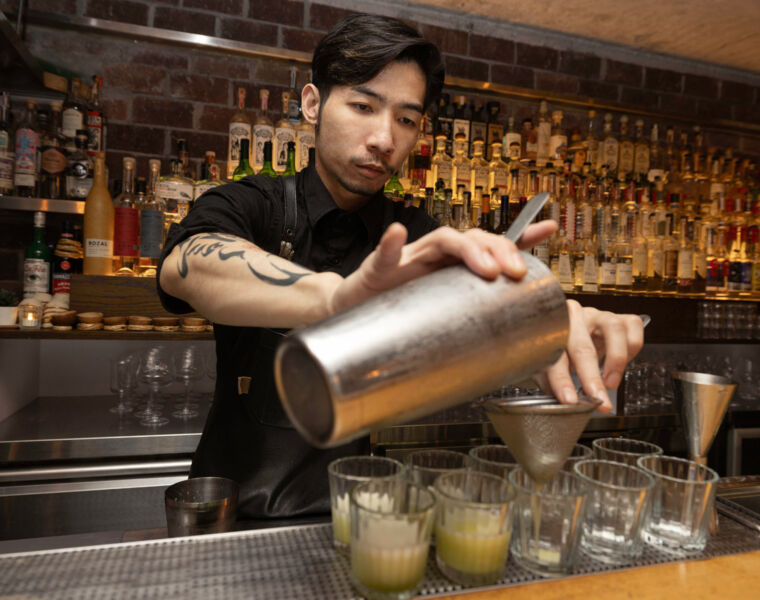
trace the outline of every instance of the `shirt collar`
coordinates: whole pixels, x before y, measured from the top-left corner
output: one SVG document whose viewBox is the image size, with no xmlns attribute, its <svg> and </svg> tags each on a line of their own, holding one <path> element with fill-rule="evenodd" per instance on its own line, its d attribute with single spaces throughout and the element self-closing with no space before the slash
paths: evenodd
<svg viewBox="0 0 760 600">
<path fill-rule="evenodd" d="M 322 217 L 336 210 L 341 211 L 322 181 L 314 166 L 309 166 L 305 171 L 305 186 L 306 204 L 309 222 L 313 229 Z M 378 242 L 383 232 L 391 223 L 393 219 L 392 215 L 393 211 L 391 202 L 380 189 L 376 194 L 372 196 L 366 204 L 355 212 L 367 230 L 369 240 Z"/>
</svg>

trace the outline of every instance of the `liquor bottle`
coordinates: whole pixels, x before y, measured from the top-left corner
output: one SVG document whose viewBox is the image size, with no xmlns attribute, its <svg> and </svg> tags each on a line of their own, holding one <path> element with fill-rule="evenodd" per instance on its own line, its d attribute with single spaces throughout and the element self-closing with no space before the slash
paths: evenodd
<svg viewBox="0 0 760 600">
<path fill-rule="evenodd" d="M 678 270 L 679 250 L 680 246 L 679 239 L 679 223 L 673 216 L 678 214 L 669 207 L 672 216 L 667 216 L 664 221 L 667 228 L 666 234 L 662 242 L 663 265 L 662 293 L 669 294 L 677 293 L 678 289 Z M 662 225 L 663 221 L 659 221 L 658 226 Z"/>
<path fill-rule="evenodd" d="M 616 173 L 618 166 L 619 143 L 612 130 L 612 115 L 608 112 L 604 117 L 604 123 L 601 150 L 599 157 L 599 163 L 597 166 L 598 173 L 605 164 L 609 173 Z"/>
<path fill-rule="evenodd" d="M 260 101 L 260 109 L 255 123 L 252 130 L 252 165 L 255 170 L 260 170 L 264 164 L 264 143 L 273 141 L 274 133 L 274 127 L 271 120 L 268 116 L 268 106 L 269 92 L 266 88 L 259 91 Z M 236 156 L 235 162 L 228 162 L 228 168 L 229 172 L 227 178 L 231 180 L 240 157 Z"/>
<path fill-rule="evenodd" d="M 232 179 L 236 182 L 243 178 L 254 174 L 254 171 L 251 167 L 249 161 L 249 140 L 243 138 L 240 140 L 239 157 L 239 161 L 237 166 L 234 171 Z M 286 164 L 287 166 L 287 159 Z"/>
<path fill-rule="evenodd" d="M 566 173 L 581 173 L 587 160 L 586 146 L 586 142 L 581 139 L 581 131 L 577 128 L 573 128 L 571 132 L 563 167 Z"/>
<path fill-rule="evenodd" d="M 746 228 L 741 209 L 741 195 L 735 193 L 726 198 L 726 216 L 728 223 L 728 233 L 727 238 L 729 269 L 727 281 L 727 291 L 729 296 L 738 297 L 742 290 L 742 264 L 745 259 Z"/>
<path fill-rule="evenodd" d="M 390 179 L 386 183 L 384 187 L 384 195 L 392 201 L 397 202 L 403 201 L 403 199 L 405 192 L 403 185 L 399 182 L 399 176 L 398 172 L 394 172 Z"/>
<path fill-rule="evenodd" d="M 295 176 L 296 172 L 296 142 L 289 142 L 287 148 L 287 161 L 285 170 L 282 175 L 283 177 L 288 176 Z"/>
<path fill-rule="evenodd" d="M 621 115 L 620 120 L 619 153 L 617 172 L 617 179 L 620 181 L 625 181 L 627 177 L 633 173 L 635 154 L 634 141 L 629 137 L 628 124 L 628 119 L 627 115 Z"/>
<path fill-rule="evenodd" d="M 760 297 L 760 227 L 754 227 L 750 232 L 750 241 L 752 246 L 751 261 L 752 268 L 751 283 L 751 296 L 756 299 Z"/>
<path fill-rule="evenodd" d="M 487 140 L 487 117 L 484 112 L 483 106 L 479 105 L 475 109 L 471 103 L 472 118 L 470 125 L 470 133 L 469 137 L 470 143 L 470 151 L 474 156 L 474 149 L 473 144 L 477 141 L 482 142 L 483 155 L 484 159 L 486 157 L 485 148 L 485 143 Z"/>
<path fill-rule="evenodd" d="M 562 126 L 563 114 L 561 110 L 557 110 L 552 112 L 552 122 L 551 133 L 549 143 L 549 159 L 556 165 L 560 165 L 564 162 L 567 155 L 568 138 Z"/>
<path fill-rule="evenodd" d="M 528 162 L 537 160 L 538 150 L 538 146 L 537 131 L 533 124 L 533 120 L 531 118 L 527 118 L 522 121 L 521 138 L 521 160 L 527 164 Z"/>
<path fill-rule="evenodd" d="M 149 161 L 150 175 L 148 190 L 144 189 L 146 181 L 138 179 L 137 188 L 138 197 L 136 202 L 140 218 L 140 228 L 139 275 L 143 277 L 155 277 L 164 240 L 165 202 L 157 193 L 160 175 L 160 160 L 153 159 Z"/>
<path fill-rule="evenodd" d="M 659 135 L 658 125 L 653 123 L 650 135 L 649 158 L 649 163 L 650 167 L 647 176 L 648 181 L 654 183 L 656 177 L 660 177 L 661 181 L 665 179 L 666 165 L 665 161 L 666 159 L 665 152 L 658 139 Z"/>
<path fill-rule="evenodd" d="M 178 223 L 188 214 L 193 197 L 193 182 L 182 175 L 182 164 L 180 160 L 175 159 L 170 161 L 170 174 L 161 176 L 156 187 L 156 194 L 165 205 L 164 212 L 165 216 L 164 223 L 164 237 L 168 231 L 172 223 Z"/>
<path fill-rule="evenodd" d="M 135 276 L 139 253 L 139 216 L 134 189 L 135 159 L 131 157 L 123 157 L 123 166 L 122 189 L 120 194 L 114 198 L 114 237 L 113 250 L 114 258 L 113 273 L 117 276 Z"/>
<path fill-rule="evenodd" d="M 9 195 L 13 193 L 14 181 L 13 175 L 14 169 L 14 137 L 11 131 L 11 126 L 9 117 L 10 111 L 10 101 L 8 92 L 3 92 L 0 96 L 0 196 L 5 195 Z"/>
<path fill-rule="evenodd" d="M 610 291 L 615 289 L 617 280 L 617 236 L 619 231 L 620 217 L 620 208 L 617 196 L 617 188 L 613 183 L 610 190 L 606 190 L 600 186 L 599 198 L 604 198 L 608 194 L 607 202 L 602 201 L 601 218 L 597 217 L 597 221 L 599 257 L 599 289 Z"/>
<path fill-rule="evenodd" d="M 82 97 L 81 89 L 81 80 L 75 77 L 71 79 L 69 93 L 63 106 L 62 119 L 62 133 L 66 139 L 66 149 L 73 152 L 75 145 L 75 139 L 78 130 L 86 130 L 86 116 L 87 108 L 86 103 Z"/>
<path fill-rule="evenodd" d="M 63 293 L 70 294 L 70 287 L 71 275 L 77 273 L 81 273 L 82 265 L 81 248 L 77 246 L 72 225 L 70 221 L 66 219 L 63 223 L 60 237 L 53 252 L 51 286 L 51 294 Z"/>
<path fill-rule="evenodd" d="M 488 116 L 486 146 L 487 154 L 486 156 L 487 160 L 493 160 L 494 156 L 492 152 L 494 143 L 500 143 L 500 149 L 504 135 L 504 126 L 499 120 L 499 116 L 502 104 L 498 101 L 491 101 L 486 104 L 486 108 Z"/>
<path fill-rule="evenodd" d="M 488 166 L 489 177 L 488 178 L 488 187 L 491 191 L 492 199 L 497 199 L 504 195 L 508 194 L 509 186 L 509 168 L 506 162 L 502 161 L 502 146 L 500 140 L 492 143 L 491 160 Z"/>
<path fill-rule="evenodd" d="M 472 141 L 472 149 L 473 157 L 470 161 L 471 182 L 467 189 L 469 189 L 473 198 L 476 202 L 480 200 L 480 196 L 476 194 L 476 188 L 480 187 L 482 191 L 490 188 L 489 181 L 489 164 L 484 157 L 484 144 L 482 140 L 477 139 Z"/>
<path fill-rule="evenodd" d="M 452 184 L 452 160 L 446 152 L 447 140 L 446 136 L 441 132 L 435 137 L 436 149 L 431 161 L 433 174 L 432 177 L 435 182 L 442 180 L 445 188 L 451 188 Z"/>
<path fill-rule="evenodd" d="M 436 191 L 434 197 L 433 218 L 442 226 L 449 226 L 451 223 L 450 215 L 451 211 L 452 195 L 452 189 L 448 187 L 442 189 L 437 185 Z"/>
<path fill-rule="evenodd" d="M 23 271 L 23 295 L 25 299 L 37 293 L 49 293 L 51 258 L 51 252 L 45 242 L 45 213 L 37 210 L 34 214 L 34 231 L 32 244 L 26 248 Z"/>
<path fill-rule="evenodd" d="M 422 206 L 428 216 L 433 217 L 434 199 L 434 188 L 430 187 L 426 187 L 425 190 L 424 203 Z"/>
<path fill-rule="evenodd" d="M 472 200 L 471 193 L 465 190 L 462 194 L 462 203 L 454 206 L 455 211 L 454 226 L 458 231 L 466 231 L 475 227 L 471 217 L 472 213 Z M 461 207 L 461 212 L 457 213 L 458 207 Z"/>
<path fill-rule="evenodd" d="M 616 242 L 615 241 L 616 264 L 616 277 L 615 290 L 629 294 L 633 288 L 633 242 L 636 235 L 636 224 L 638 216 L 638 209 L 635 199 L 635 183 L 631 181 L 624 191 L 624 202 L 620 208 Z"/>
<path fill-rule="evenodd" d="M 264 142 L 263 151 L 263 164 L 261 169 L 257 174 L 269 177 L 277 177 L 278 175 L 274 170 L 272 163 L 272 141 L 268 141 Z"/>
<path fill-rule="evenodd" d="M 514 117 L 510 116 L 508 119 L 507 129 L 504 135 L 502 148 L 503 156 L 511 161 L 515 160 L 519 161 L 521 159 L 522 145 L 522 135 L 515 129 L 514 122 Z"/>
<path fill-rule="evenodd" d="M 648 241 L 651 235 L 650 228 L 652 222 L 651 217 L 652 212 L 647 194 L 642 194 L 640 198 L 634 226 L 635 234 L 632 243 L 632 292 L 637 293 L 642 293 L 648 291 L 649 255 L 649 245 Z"/>
<path fill-rule="evenodd" d="M 36 112 L 37 101 L 32 100 L 25 100 L 26 110 L 24 116 L 17 126 L 15 133 L 15 162 L 14 177 L 15 195 L 29 197 L 35 196 L 37 181 L 37 157 L 40 147 L 40 138 L 37 121 Z"/>
<path fill-rule="evenodd" d="M 679 135 L 679 141 L 677 150 L 678 162 L 678 168 L 679 172 L 683 172 L 685 168 L 686 163 L 691 161 L 691 148 L 688 139 L 688 131 L 682 130 Z"/>
<path fill-rule="evenodd" d="M 309 156 L 310 150 L 314 149 L 315 145 L 315 131 L 313 125 L 303 120 L 302 120 L 296 131 L 297 167 L 298 172 L 304 169 L 309 165 Z"/>
<path fill-rule="evenodd" d="M 636 128 L 635 132 L 634 149 L 634 164 L 633 171 L 635 176 L 642 175 L 647 175 L 650 170 L 650 145 L 646 140 L 644 136 L 644 124 L 642 119 L 638 119 L 635 124 Z"/>
<path fill-rule="evenodd" d="M 477 227 L 488 232 L 493 232 L 493 229 L 491 221 L 491 199 L 489 193 L 483 193 L 481 196 L 479 221 L 478 219 Z"/>
<path fill-rule="evenodd" d="M 455 156 L 452 162 L 452 181 L 457 187 L 461 185 L 465 186 L 465 189 L 469 190 L 471 186 L 472 171 L 470 161 L 466 155 L 467 139 L 462 136 L 458 136 L 455 141 L 454 150 L 455 148 Z"/>
<path fill-rule="evenodd" d="M 105 154 L 101 152 L 95 158 L 93 183 L 85 203 L 84 222 L 84 251 L 83 272 L 87 275 L 111 275 L 113 263 L 114 217 L 114 208 L 111 196 L 108 191 L 105 161 Z"/>
<path fill-rule="evenodd" d="M 600 159 L 600 142 L 597 136 L 596 129 L 596 112 L 593 110 L 589 110 L 588 115 L 588 125 L 586 138 L 584 143 L 586 148 L 586 157 L 585 161 L 590 163 L 592 172 L 596 170 L 598 167 Z"/>
<path fill-rule="evenodd" d="M 565 234 L 569 242 L 573 242 L 575 238 L 575 229 L 576 221 L 575 217 L 576 209 L 576 200 L 575 181 L 573 175 L 569 172 L 565 170 L 565 181 L 560 191 L 560 198 L 559 219 L 560 227 L 565 230 Z"/>
<path fill-rule="evenodd" d="M 694 274 L 693 293 L 699 295 L 704 295 L 706 291 L 707 267 L 706 234 L 705 220 L 704 216 L 700 221 L 694 220 L 695 236 L 693 244 L 694 252 Z M 705 213 L 709 213 L 710 209 L 709 205 L 702 205 L 703 216 Z"/>
<path fill-rule="evenodd" d="M 281 117 L 275 126 L 273 142 L 273 167 L 276 172 L 281 173 L 285 170 L 287 162 L 287 142 L 295 142 L 295 128 L 290 120 L 288 112 L 289 99 L 290 93 L 286 91 L 282 93 L 282 108 Z"/>
<path fill-rule="evenodd" d="M 41 141 L 41 150 L 39 196 L 49 199 L 58 199 L 66 197 L 66 177 L 67 159 L 64 147 L 65 141 L 60 131 L 62 105 L 58 102 L 51 102 L 51 119 L 46 130 L 42 132 Z"/>
<path fill-rule="evenodd" d="M 450 98 L 448 94 L 441 94 L 439 102 L 435 125 L 435 136 L 445 136 L 446 140 L 445 152 L 449 157 L 453 157 L 454 127 L 454 107 L 450 102 Z"/>
<path fill-rule="evenodd" d="M 537 153 L 536 160 L 538 166 L 543 167 L 550 158 L 550 153 L 551 123 L 548 111 L 547 102 L 543 99 L 540 103 L 537 121 L 536 132 Z"/>
<path fill-rule="evenodd" d="M 705 172 L 708 167 L 706 157 L 706 153 L 704 145 L 704 136 L 699 125 L 695 125 L 693 129 L 694 133 L 694 147 L 692 150 L 692 172 L 696 178 L 702 178 L 707 175 Z"/>
<path fill-rule="evenodd" d="M 190 160 L 187 140 L 183 138 L 179 138 L 177 141 L 177 157 L 180 163 L 180 174 L 188 180 L 192 184 L 194 180 L 194 168 Z"/>
<path fill-rule="evenodd" d="M 230 120 L 228 127 L 228 146 L 227 179 L 232 180 L 235 171 L 240 159 L 240 155 L 241 141 L 244 139 L 250 142 L 252 138 L 252 129 L 250 120 L 245 110 L 246 89 L 241 87 L 237 91 L 237 110 Z M 266 119 L 266 100 L 264 96 L 264 91 L 268 95 L 267 90 L 261 90 L 262 98 L 262 108 L 259 119 L 263 118 Z M 254 131 L 254 141 L 256 139 Z"/>
<path fill-rule="evenodd" d="M 106 149 L 105 141 L 106 123 L 105 116 L 100 101 L 100 92 L 102 88 L 102 77 L 98 75 L 94 75 L 90 95 L 90 101 L 87 111 L 86 127 L 88 132 L 88 138 L 87 151 L 90 157 Z"/>
<path fill-rule="evenodd" d="M 87 140 L 87 132 L 83 128 L 77 131 L 75 139 L 75 151 L 68 156 L 65 180 L 66 190 L 66 197 L 73 200 L 81 200 L 86 199 L 93 184 L 93 162 L 87 154 L 86 150 Z"/>
<path fill-rule="evenodd" d="M 471 111 L 467 103 L 466 97 L 462 96 L 458 96 L 454 98 L 454 105 L 455 109 L 453 123 L 453 129 L 454 151 L 456 158 L 456 142 L 463 139 L 464 145 L 464 155 L 469 158 L 470 134 L 470 124 L 472 116 Z"/>
<path fill-rule="evenodd" d="M 220 169 L 215 160 L 216 155 L 214 151 L 205 151 L 205 162 L 202 166 L 202 171 L 201 178 L 194 186 L 194 201 L 198 199 L 204 193 L 210 189 L 223 185 L 219 178 Z"/>
</svg>

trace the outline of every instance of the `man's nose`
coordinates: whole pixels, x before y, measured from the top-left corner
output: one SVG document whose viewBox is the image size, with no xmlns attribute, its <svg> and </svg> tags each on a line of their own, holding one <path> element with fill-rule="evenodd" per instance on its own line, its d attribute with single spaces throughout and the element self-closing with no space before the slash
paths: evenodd
<svg viewBox="0 0 760 600">
<path fill-rule="evenodd" d="M 381 111 L 374 120 L 373 129 L 369 136 L 367 143 L 370 149 L 380 154 L 388 155 L 392 153 L 395 148 L 393 133 L 393 128 L 394 120 L 393 115 Z"/>
</svg>

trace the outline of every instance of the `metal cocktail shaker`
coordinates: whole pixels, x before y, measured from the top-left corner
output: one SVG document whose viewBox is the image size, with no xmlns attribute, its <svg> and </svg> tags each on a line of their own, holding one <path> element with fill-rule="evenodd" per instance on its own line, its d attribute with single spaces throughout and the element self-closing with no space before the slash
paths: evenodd
<svg viewBox="0 0 760 600">
<path fill-rule="evenodd" d="M 276 384 L 285 409 L 294 426 L 309 443 L 320 448 L 336 446 L 390 424 L 412 420 L 474 398 L 508 383 L 521 381 L 557 360 L 565 346 L 570 328 L 564 293 L 553 274 L 537 258 L 522 252 L 529 271 L 519 283 L 502 275 L 494 281 L 485 280 L 461 265 L 444 268 L 375 297 L 345 311 L 291 333 L 279 345 L 275 361 Z"/>
</svg>

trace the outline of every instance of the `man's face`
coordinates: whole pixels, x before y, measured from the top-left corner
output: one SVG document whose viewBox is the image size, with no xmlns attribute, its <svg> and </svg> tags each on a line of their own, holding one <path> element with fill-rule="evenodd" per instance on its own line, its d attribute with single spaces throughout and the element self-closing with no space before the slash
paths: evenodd
<svg viewBox="0 0 760 600">
<path fill-rule="evenodd" d="M 334 86 L 328 97 L 318 108 L 318 119 L 316 141 L 317 169 L 325 185 L 339 204 L 343 201 L 351 205 L 381 190 L 388 178 L 399 168 L 414 146 L 417 139 L 425 93 L 425 76 L 415 62 L 393 62 L 388 65 L 374 78 L 364 83 L 353 86 Z"/>
</svg>

